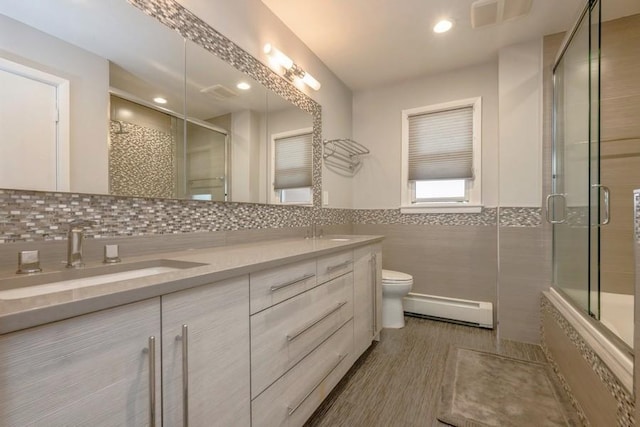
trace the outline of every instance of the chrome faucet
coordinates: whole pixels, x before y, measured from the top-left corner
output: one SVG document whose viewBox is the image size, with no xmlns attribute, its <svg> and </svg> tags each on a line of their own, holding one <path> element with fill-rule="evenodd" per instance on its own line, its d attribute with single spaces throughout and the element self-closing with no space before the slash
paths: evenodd
<svg viewBox="0 0 640 427">
<path fill-rule="evenodd" d="M 66 268 L 80 268 L 84 266 L 82 258 L 82 246 L 84 234 L 83 233 L 83 227 L 89 226 L 94 224 L 94 221 L 78 219 L 69 222 L 69 228 L 67 237 L 68 241 L 67 249 L 67 261 Z"/>
</svg>

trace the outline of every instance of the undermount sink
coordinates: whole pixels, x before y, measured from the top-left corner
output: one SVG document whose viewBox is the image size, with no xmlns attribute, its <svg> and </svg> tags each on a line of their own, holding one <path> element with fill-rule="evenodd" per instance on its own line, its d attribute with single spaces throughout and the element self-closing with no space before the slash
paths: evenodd
<svg viewBox="0 0 640 427">
<path fill-rule="evenodd" d="M 155 260 L 82 269 L 72 270 L 0 280 L 0 300 L 6 300 L 19 299 L 82 288 L 151 276 L 177 270 L 186 269 L 206 265 L 200 263 L 160 259 Z"/>
</svg>

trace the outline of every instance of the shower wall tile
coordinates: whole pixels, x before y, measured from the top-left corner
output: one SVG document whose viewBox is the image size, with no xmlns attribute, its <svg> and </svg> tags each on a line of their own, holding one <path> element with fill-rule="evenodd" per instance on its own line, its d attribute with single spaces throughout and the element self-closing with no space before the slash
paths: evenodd
<svg viewBox="0 0 640 427">
<path fill-rule="evenodd" d="M 352 211 L 353 222 L 357 224 L 393 224 L 416 225 L 468 226 L 496 226 L 497 209 L 493 208 L 483 208 L 481 213 L 473 213 L 413 214 L 405 214 L 401 213 L 400 209 L 357 209 Z"/>
<path fill-rule="evenodd" d="M 109 173 L 109 184 L 110 194 L 121 196 L 148 197 L 158 197 L 171 198 L 176 197 L 176 149 L 175 138 L 170 134 L 156 129 L 148 128 L 131 123 L 110 121 Z"/>
<path fill-rule="evenodd" d="M 499 241 L 498 318 L 500 326 L 500 338 L 531 343 L 540 343 L 540 310 L 539 301 L 542 291 L 547 290 L 551 282 L 551 275 L 550 244 L 549 237 L 543 227 L 499 227 Z"/>
<path fill-rule="evenodd" d="M 520 207 L 499 207 L 499 225 L 502 227 L 539 227 L 542 222 L 542 208 Z"/>
</svg>

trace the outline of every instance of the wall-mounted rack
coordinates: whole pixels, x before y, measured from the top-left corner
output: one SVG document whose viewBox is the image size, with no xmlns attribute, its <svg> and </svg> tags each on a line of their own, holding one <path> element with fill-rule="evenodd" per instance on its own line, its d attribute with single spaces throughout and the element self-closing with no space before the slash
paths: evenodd
<svg viewBox="0 0 640 427">
<path fill-rule="evenodd" d="M 339 138 L 341 139 L 323 140 L 324 147 L 323 158 L 326 165 L 331 168 L 335 168 L 353 175 L 358 171 L 361 166 L 361 161 L 360 156 L 365 155 L 370 153 L 369 149 L 354 140 L 346 138 Z"/>
</svg>

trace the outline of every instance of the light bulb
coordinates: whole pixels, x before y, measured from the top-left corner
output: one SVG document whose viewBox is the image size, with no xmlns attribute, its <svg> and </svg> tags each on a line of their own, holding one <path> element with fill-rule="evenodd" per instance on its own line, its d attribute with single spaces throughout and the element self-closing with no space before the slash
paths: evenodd
<svg viewBox="0 0 640 427">
<path fill-rule="evenodd" d="M 245 82 L 241 82 L 237 84 L 236 87 L 241 90 L 247 90 L 251 88 L 250 84 L 249 84 Z"/>
<path fill-rule="evenodd" d="M 302 81 L 306 84 L 313 89 L 317 91 L 320 89 L 321 85 L 316 79 L 309 74 L 309 73 L 305 72 L 303 78 L 302 76 Z"/>
<path fill-rule="evenodd" d="M 446 19 L 442 19 L 433 27 L 433 31 L 436 33 L 443 33 L 448 31 L 452 28 L 453 24 L 452 20 Z"/>
<path fill-rule="evenodd" d="M 264 52 L 272 58 L 278 63 L 282 66 L 287 69 L 291 69 L 294 64 L 292 60 L 286 55 L 274 47 L 269 43 L 264 46 Z"/>
</svg>

